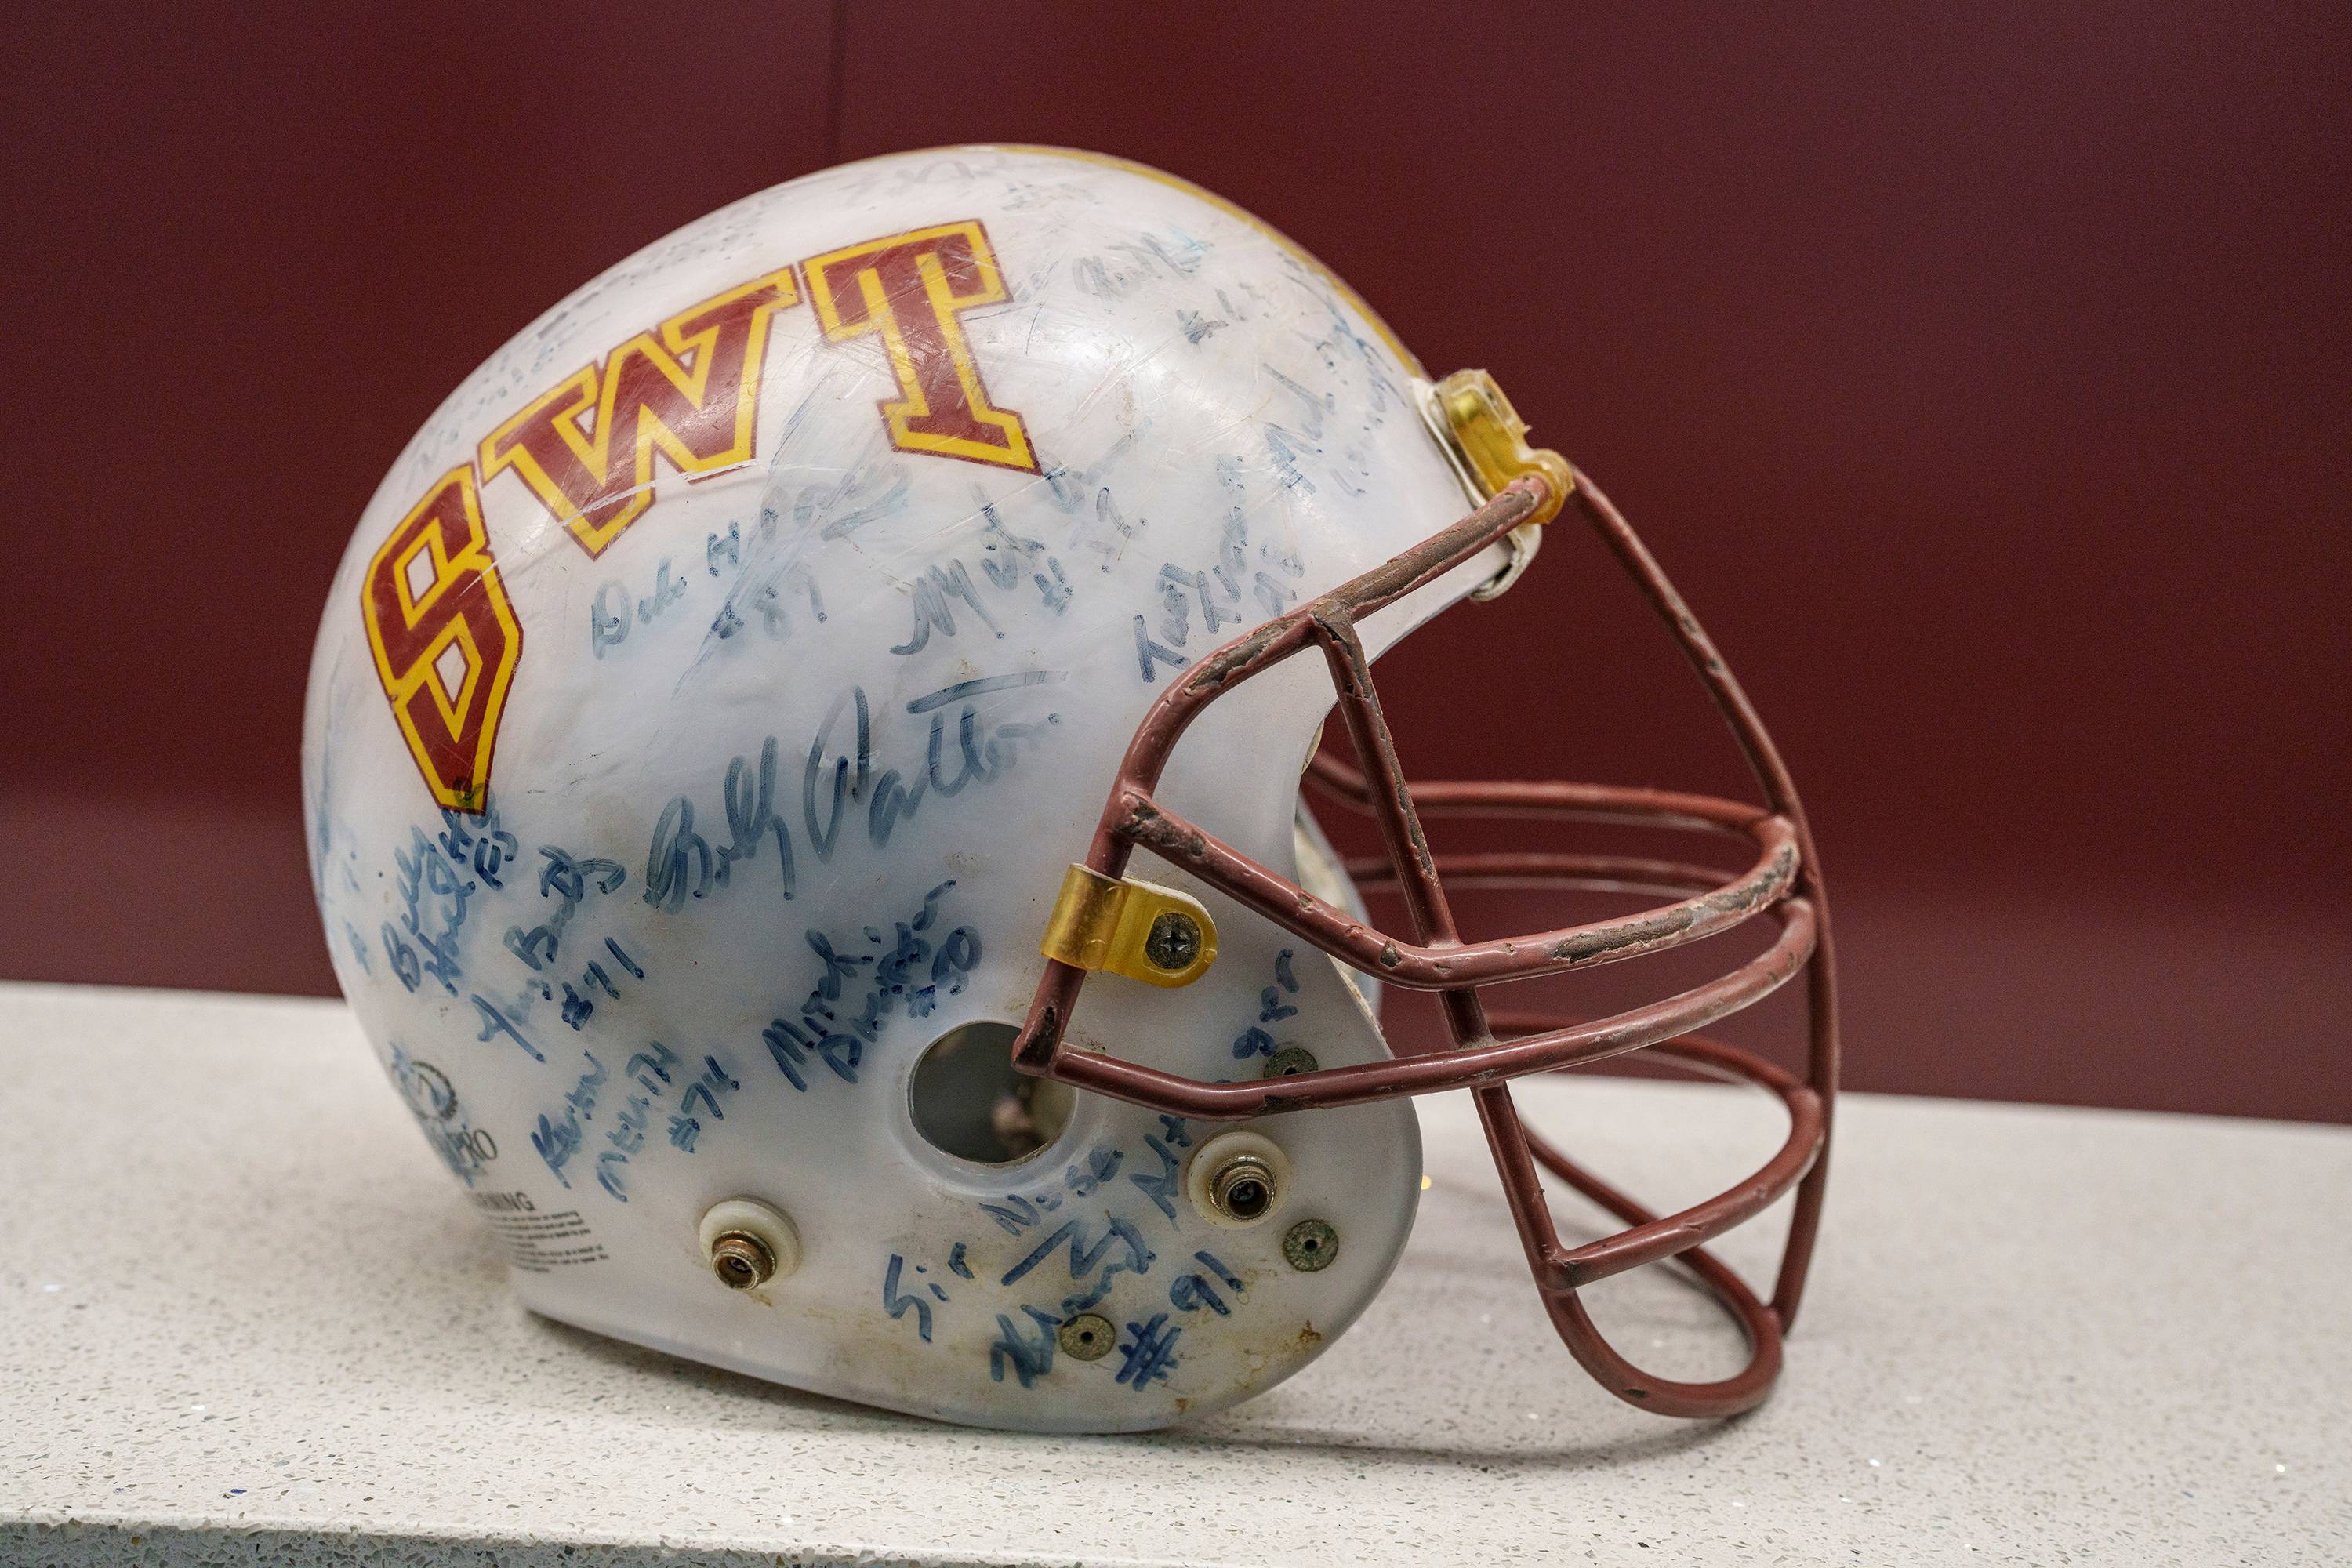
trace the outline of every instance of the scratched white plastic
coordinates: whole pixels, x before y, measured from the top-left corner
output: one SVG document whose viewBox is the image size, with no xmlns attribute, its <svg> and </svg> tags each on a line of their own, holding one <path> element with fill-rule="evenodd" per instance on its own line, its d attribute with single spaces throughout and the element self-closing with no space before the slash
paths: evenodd
<svg viewBox="0 0 2352 1568">
<path fill-rule="evenodd" d="M 488 359 L 410 444 L 361 521 L 328 603 L 309 689 L 303 769 L 318 897 L 343 990 L 418 1124 L 518 1256 L 512 1280 L 530 1308 L 578 1325 L 803 1388 L 973 1424 L 1055 1430 L 1138 1429 L 1238 1400 L 1294 1373 L 1358 1316 L 1388 1274 L 1410 1227 L 1422 1162 L 1412 1110 L 1393 1104 L 1268 1121 L 1297 1176 L 1276 1216 L 1249 1231 L 1215 1229 L 1184 1199 L 1180 1163 L 1205 1131 L 1086 1094 L 1061 1136 L 1021 1164 L 982 1167 L 936 1151 L 913 1128 L 907 1085 L 922 1049 L 961 1023 L 1022 1018 L 1041 970 L 1036 941 L 1066 864 L 1084 853 L 1118 759 L 1155 692 L 1210 647 L 1434 532 L 1469 503 L 1411 402 L 1413 370 L 1320 268 L 1243 216 L 1147 171 L 1051 152 L 967 148 L 874 160 L 777 187 L 692 225 L 596 278 Z M 593 559 L 512 469 L 481 482 L 484 525 L 522 637 L 480 816 L 438 810 L 395 723 L 360 616 L 363 574 L 395 523 L 505 420 L 630 337 L 721 291 L 841 247 L 969 218 L 982 222 L 1010 298 L 959 316 L 990 404 L 1021 416 L 1041 472 L 894 447 L 879 405 L 898 395 L 880 336 L 828 342 L 808 298 L 771 316 L 749 461 L 690 483 L 657 462 L 651 506 Z M 1379 1031 L 1332 964 L 1195 885 L 1219 921 L 1220 956 L 1207 978 L 1180 992 L 1098 977 L 1072 1020 L 1074 1040 L 1202 1079 L 1253 1075 L 1274 1045 L 1306 1045 L 1326 1067 L 1381 1057 Z M 1331 699 L 1320 665 L 1305 658 L 1218 703 L 1181 744 L 1163 793 L 1171 804 L 1277 868 L 1292 868 L 1296 778 Z M 713 1280 L 696 1241 L 708 1205 L 740 1194 L 785 1211 L 805 1251 L 792 1278 L 739 1295 Z M 1367 626 L 1376 648 L 1456 599 L 1499 564 L 1498 551 Z M 1055 1352 L 1053 1323 L 1081 1310 L 1113 1321 L 1118 1350 L 1086 1363 Z M 1311 1275 L 1286 1266 L 1283 1233 L 1311 1215 L 1339 1232 L 1339 1261 Z M 1138 873 L 1190 886 L 1145 856 Z"/>
</svg>

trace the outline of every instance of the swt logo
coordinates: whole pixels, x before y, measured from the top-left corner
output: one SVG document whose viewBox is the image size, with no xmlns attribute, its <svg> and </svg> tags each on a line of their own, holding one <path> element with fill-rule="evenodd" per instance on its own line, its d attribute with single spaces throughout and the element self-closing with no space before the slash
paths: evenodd
<svg viewBox="0 0 2352 1568">
<path fill-rule="evenodd" d="M 377 550 L 361 585 L 362 619 L 381 684 L 417 766 L 438 805 L 476 815 L 484 809 L 499 723 L 521 651 L 522 631 L 497 569 L 480 508 L 479 489 L 510 469 L 593 560 L 655 506 L 657 458 L 690 482 L 752 460 L 765 362 L 775 312 L 799 304 L 803 276 L 822 333 L 835 344 L 877 337 L 898 393 L 877 405 L 897 449 L 1039 472 L 1021 415 L 992 405 L 961 322 L 964 312 L 1011 300 L 983 225 L 966 219 L 857 243 L 752 279 L 641 331 L 532 400 L 481 440 L 473 461 L 442 476 Z"/>
</svg>

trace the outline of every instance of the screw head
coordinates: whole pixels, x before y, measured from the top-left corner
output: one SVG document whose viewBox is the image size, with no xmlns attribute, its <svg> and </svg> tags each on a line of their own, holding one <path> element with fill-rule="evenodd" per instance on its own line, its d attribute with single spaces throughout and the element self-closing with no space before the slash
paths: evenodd
<svg viewBox="0 0 2352 1568">
<path fill-rule="evenodd" d="M 1335 1228 L 1321 1219 L 1307 1219 L 1299 1222 L 1289 1229 L 1284 1239 L 1284 1256 L 1294 1269 L 1307 1272 L 1319 1271 L 1335 1261 L 1339 1252 L 1339 1240 Z"/>
<path fill-rule="evenodd" d="M 1286 1046 L 1273 1052 L 1264 1063 L 1261 1077 L 1267 1079 L 1298 1075 L 1318 1070 L 1319 1064 L 1313 1053 L 1303 1047 Z"/>
<path fill-rule="evenodd" d="M 1158 968 L 1172 973 L 1185 970 L 1200 956 L 1203 935 L 1200 924 L 1190 913 L 1171 910 L 1157 916 L 1145 937 L 1144 951 L 1146 958 Z"/>
<path fill-rule="evenodd" d="M 1081 1362 L 1092 1362 L 1103 1358 L 1113 1349 L 1117 1331 L 1108 1319 L 1096 1313 L 1085 1313 L 1072 1317 L 1061 1325 L 1056 1335 L 1059 1349 L 1066 1356 Z"/>
<path fill-rule="evenodd" d="M 710 1266 L 716 1278 L 730 1289 L 745 1291 L 765 1284 L 775 1273 L 775 1257 L 768 1245 L 758 1237 L 743 1230 L 728 1230 L 714 1239 L 709 1250 Z"/>
</svg>

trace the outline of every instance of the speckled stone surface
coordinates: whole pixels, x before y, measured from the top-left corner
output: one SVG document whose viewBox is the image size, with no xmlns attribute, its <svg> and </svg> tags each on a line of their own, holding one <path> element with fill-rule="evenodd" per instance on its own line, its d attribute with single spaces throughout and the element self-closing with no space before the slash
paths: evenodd
<svg viewBox="0 0 2352 1568">
<path fill-rule="evenodd" d="M 1465 1105 L 1424 1101 L 1432 1184 L 1402 1270 L 1370 1313 L 1301 1377 L 1222 1417 L 1141 1440 L 1003 1436 L 871 1413 L 604 1342 L 529 1316 L 509 1299 L 497 1255 L 385 1087 L 339 1004 L 0 985 L 0 1563 L 2346 1563 L 2352 1546 L 2352 1130 L 1857 1097 L 1845 1101 L 1825 1245 L 1780 1394 L 1755 1416 L 1721 1426 L 1668 1423 L 1610 1400 L 1565 1358 L 1540 1317 Z M 1756 1161 L 1778 1135 L 1767 1104 L 1729 1091 L 1590 1079 L 1530 1087 L 1522 1103 L 1640 1193 L 1683 1202 Z M 1596 1313 L 1629 1349 L 1687 1374 L 1731 1364 L 1737 1339 L 1673 1282 L 1629 1279 L 1596 1293 Z M 1776 1238 L 1738 1236 L 1732 1258 L 1755 1269 Z"/>
</svg>

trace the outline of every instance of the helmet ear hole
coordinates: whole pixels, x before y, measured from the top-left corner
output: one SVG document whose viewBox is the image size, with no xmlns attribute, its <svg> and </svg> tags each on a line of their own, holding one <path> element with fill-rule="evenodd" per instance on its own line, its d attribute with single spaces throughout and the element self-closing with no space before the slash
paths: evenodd
<svg viewBox="0 0 2352 1568">
<path fill-rule="evenodd" d="M 989 1166 L 1024 1161 L 1053 1142 L 1069 1120 L 1074 1100 L 1068 1085 L 1020 1074 L 1012 1066 L 1012 1046 L 1019 1032 L 1015 1025 L 982 1019 L 956 1026 L 935 1039 L 918 1061 L 908 1086 L 909 1110 L 916 1129 L 929 1143 L 957 1158 Z"/>
</svg>

